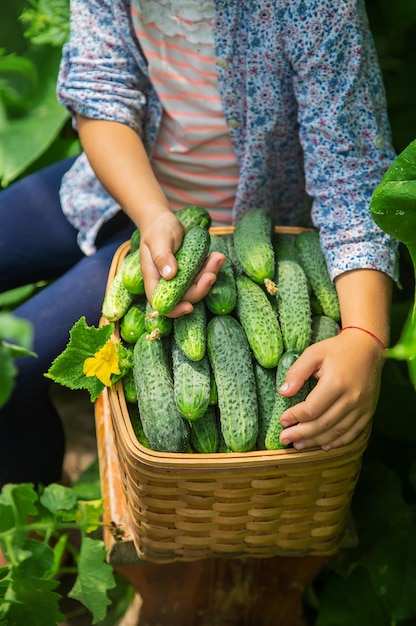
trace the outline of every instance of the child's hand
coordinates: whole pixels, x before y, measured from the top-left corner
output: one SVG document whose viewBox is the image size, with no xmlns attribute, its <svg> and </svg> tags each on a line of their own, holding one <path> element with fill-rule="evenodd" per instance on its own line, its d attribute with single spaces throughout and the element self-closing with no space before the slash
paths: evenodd
<svg viewBox="0 0 416 626">
<path fill-rule="evenodd" d="M 297 404 L 283 413 L 281 423 L 285 427 L 280 439 L 284 444 L 293 443 L 295 448 L 300 449 L 319 446 L 326 450 L 350 443 L 362 432 L 371 419 L 375 410 L 378 398 L 381 373 L 383 363 L 382 350 L 373 339 L 361 332 L 351 333 L 342 334 L 308 347 L 289 371 L 286 378 L 287 386 L 281 395 L 291 396 L 300 389 L 305 380 L 314 375 L 318 380 L 316 386 L 309 394 L 305 401 Z"/>
<path fill-rule="evenodd" d="M 154 290 L 162 275 L 166 279 L 172 279 L 177 274 L 177 263 L 174 255 L 180 246 L 185 231 L 182 225 L 173 213 L 169 211 L 163 211 L 146 227 L 141 229 L 141 264 L 147 297 L 150 302 Z M 193 304 L 204 298 L 215 281 L 219 270 L 225 259 L 223 254 L 215 252 L 208 257 L 202 269 L 180 303 L 169 313 L 169 317 L 177 317 L 184 314 L 189 313 L 193 310 Z"/>
</svg>

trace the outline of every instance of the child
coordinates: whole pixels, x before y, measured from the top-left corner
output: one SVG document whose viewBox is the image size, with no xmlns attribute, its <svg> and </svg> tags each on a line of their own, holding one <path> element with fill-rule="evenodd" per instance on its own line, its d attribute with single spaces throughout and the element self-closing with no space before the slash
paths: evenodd
<svg viewBox="0 0 416 626">
<path fill-rule="evenodd" d="M 161 275 L 170 278 L 176 273 L 175 255 L 184 234 L 173 210 L 191 203 L 208 208 L 215 224 L 233 223 L 244 211 L 259 206 L 269 211 L 278 225 L 314 226 L 320 230 L 321 244 L 338 293 L 345 333 L 307 349 L 290 371 L 281 392 L 292 396 L 311 374 L 319 381 L 306 400 L 283 414 L 283 441 L 300 449 L 317 445 L 326 450 L 351 442 L 370 421 L 377 402 L 384 346 L 388 343 L 389 310 L 392 282 L 397 279 L 396 242 L 376 228 L 369 211 L 371 193 L 394 158 L 380 73 L 362 2 L 331 0 L 257 0 L 217 0 L 198 2 L 171 0 L 71 0 L 71 39 L 65 48 L 58 83 L 58 98 L 72 112 L 84 151 L 74 162 L 64 162 L 4 190 L 0 197 L 0 290 L 41 278 L 57 279 L 15 313 L 33 322 L 38 360 L 21 359 L 17 388 L 10 402 L 0 412 L 0 474 L 2 482 L 59 480 L 64 446 L 60 421 L 47 396 L 47 383 L 43 377 L 54 357 L 65 348 L 70 327 L 83 314 L 90 325 L 98 322 L 109 263 L 117 247 L 137 226 L 141 233 L 142 267 L 149 299 Z M 211 256 L 202 274 L 171 315 L 185 315 L 207 293 L 224 259 L 219 254 Z"/>
</svg>

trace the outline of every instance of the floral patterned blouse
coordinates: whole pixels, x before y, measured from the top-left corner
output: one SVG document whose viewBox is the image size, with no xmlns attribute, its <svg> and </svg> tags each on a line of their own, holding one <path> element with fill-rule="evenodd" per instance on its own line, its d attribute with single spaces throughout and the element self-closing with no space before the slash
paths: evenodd
<svg viewBox="0 0 416 626">
<path fill-rule="evenodd" d="M 379 230 L 371 218 L 369 202 L 373 190 L 394 158 L 381 74 L 364 7 L 363 0 L 215 0 L 215 46 L 218 83 L 224 114 L 239 164 L 240 176 L 233 211 L 233 220 L 252 207 L 262 207 L 271 212 L 277 225 L 314 226 L 320 230 L 321 242 L 332 278 L 346 271 L 359 268 L 379 269 L 398 280 L 397 242 Z M 92 118 L 114 120 L 128 125 L 140 133 L 150 156 L 155 145 L 161 116 L 161 104 L 148 78 L 147 65 L 133 30 L 129 0 L 71 0 L 71 37 L 64 49 L 57 89 L 58 98 L 69 110 Z M 64 178 L 61 193 L 63 211 L 79 232 L 78 241 L 85 254 L 93 254 L 95 237 L 102 224 L 121 209 L 102 187 L 82 153 Z M 161 10 L 168 10 L 172 0 L 148 0 L 161 4 Z"/>
</svg>

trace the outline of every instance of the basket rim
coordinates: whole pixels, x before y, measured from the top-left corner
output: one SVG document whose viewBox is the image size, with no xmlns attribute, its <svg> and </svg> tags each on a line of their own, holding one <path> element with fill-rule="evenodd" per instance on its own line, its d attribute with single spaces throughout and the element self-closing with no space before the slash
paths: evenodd
<svg viewBox="0 0 416 626">
<path fill-rule="evenodd" d="M 123 449 L 129 453 L 130 458 L 137 460 L 146 465 L 159 468 L 182 469 L 208 468 L 217 470 L 222 468 L 227 469 L 233 466 L 241 468 L 259 468 L 273 464 L 289 463 L 293 466 L 318 461 L 329 462 L 333 468 L 337 460 L 342 464 L 350 458 L 354 458 L 358 456 L 365 450 L 371 431 L 370 423 L 352 442 L 341 447 L 325 451 L 318 447 L 300 451 L 293 448 L 287 448 L 279 450 L 255 450 L 247 452 L 211 453 L 197 453 L 199 454 L 162 452 L 146 448 L 136 439 L 130 419 L 122 385 L 120 381 L 107 390 L 112 411 L 112 415 L 115 428 L 123 439 Z"/>
</svg>

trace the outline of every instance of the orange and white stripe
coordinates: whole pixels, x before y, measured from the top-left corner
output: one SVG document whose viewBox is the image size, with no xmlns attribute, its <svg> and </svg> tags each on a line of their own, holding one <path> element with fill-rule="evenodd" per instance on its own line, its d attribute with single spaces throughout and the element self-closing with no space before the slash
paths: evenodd
<svg viewBox="0 0 416 626">
<path fill-rule="evenodd" d="M 152 164 L 156 175 L 173 208 L 177 209 L 189 204 L 197 204 L 209 209 L 214 223 L 230 223 L 239 174 L 239 169 L 223 114 L 218 87 L 213 42 L 191 43 L 185 35 L 168 35 L 162 32 L 154 22 L 146 23 L 141 15 L 139 2 L 132 2 L 132 17 L 135 31 L 148 62 L 150 78 L 163 106 L 163 115 L 158 137 L 152 157 Z"/>
</svg>

